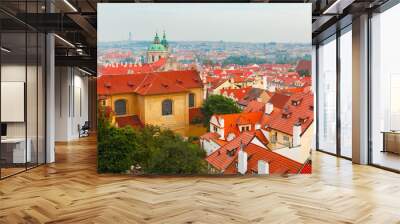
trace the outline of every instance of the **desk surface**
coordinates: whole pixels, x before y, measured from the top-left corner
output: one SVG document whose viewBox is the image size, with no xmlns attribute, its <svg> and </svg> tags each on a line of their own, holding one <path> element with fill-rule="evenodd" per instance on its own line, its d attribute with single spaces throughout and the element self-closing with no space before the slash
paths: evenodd
<svg viewBox="0 0 400 224">
<path fill-rule="evenodd" d="M 388 134 L 400 134 L 400 131 L 381 131 L 381 133 Z"/>
<path fill-rule="evenodd" d="M 4 138 L 6 139 L 1 139 L 1 143 L 16 143 L 25 142 L 25 138 Z M 29 142 L 29 139 L 28 140 Z"/>
</svg>

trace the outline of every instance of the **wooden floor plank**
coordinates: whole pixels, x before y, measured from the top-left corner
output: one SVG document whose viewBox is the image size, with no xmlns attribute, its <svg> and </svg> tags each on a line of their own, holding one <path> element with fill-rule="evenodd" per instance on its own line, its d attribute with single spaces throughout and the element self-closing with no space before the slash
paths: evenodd
<svg viewBox="0 0 400 224">
<path fill-rule="evenodd" d="M 400 223 L 400 175 L 368 166 L 354 165 L 349 161 L 318 152 L 313 152 L 313 174 L 284 177 L 225 177 L 221 178 L 195 177 L 135 177 L 123 175 L 96 174 L 96 139 L 92 137 L 65 144 L 56 144 L 56 163 L 40 167 L 0 181 L 0 223 L 211 223 Z"/>
</svg>

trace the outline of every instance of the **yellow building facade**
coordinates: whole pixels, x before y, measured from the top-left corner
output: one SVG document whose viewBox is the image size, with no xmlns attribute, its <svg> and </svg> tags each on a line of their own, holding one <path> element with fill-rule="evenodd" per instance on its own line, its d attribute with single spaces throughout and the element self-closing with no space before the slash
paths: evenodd
<svg viewBox="0 0 400 224">
<path fill-rule="evenodd" d="M 113 113 L 116 118 L 121 117 L 133 116 L 136 115 L 145 124 L 156 125 L 176 131 L 183 134 L 189 125 L 189 108 L 198 108 L 202 106 L 203 102 L 203 88 L 194 88 L 184 92 L 167 94 L 149 95 L 142 96 L 136 93 L 118 94 L 114 94 L 108 97 L 105 104 L 113 110 L 111 111 L 116 111 L 116 102 L 120 101 L 124 101 L 126 106 L 126 113 L 122 114 Z M 172 113 L 168 115 L 163 115 L 162 110 L 164 100 L 172 100 Z M 193 105 L 189 105 L 190 97 L 194 99 Z"/>
</svg>

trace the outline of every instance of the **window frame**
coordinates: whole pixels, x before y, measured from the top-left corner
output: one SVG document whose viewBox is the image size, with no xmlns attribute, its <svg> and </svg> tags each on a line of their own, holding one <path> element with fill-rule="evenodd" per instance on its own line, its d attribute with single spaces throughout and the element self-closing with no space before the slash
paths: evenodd
<svg viewBox="0 0 400 224">
<path fill-rule="evenodd" d="M 119 100 L 115 100 L 114 103 L 114 111 L 116 116 L 123 116 L 127 114 L 127 100 L 125 99 L 117 99 Z M 124 113 L 118 113 L 117 110 L 117 103 L 119 103 L 120 102 L 124 102 Z"/>
<path fill-rule="evenodd" d="M 196 105 L 195 100 L 196 94 L 194 93 L 189 93 L 188 96 L 188 104 L 189 108 L 194 108 Z M 192 106 L 191 103 L 191 99 L 192 99 Z M 191 98 L 192 96 L 193 98 Z"/>
<path fill-rule="evenodd" d="M 162 101 L 161 104 L 161 115 L 164 116 L 169 116 L 173 115 L 173 100 L 171 99 L 166 99 Z M 166 102 L 170 102 L 169 108 L 170 110 L 170 112 L 166 112 L 165 110 L 167 109 L 164 109 L 165 103 L 168 103 Z"/>
</svg>

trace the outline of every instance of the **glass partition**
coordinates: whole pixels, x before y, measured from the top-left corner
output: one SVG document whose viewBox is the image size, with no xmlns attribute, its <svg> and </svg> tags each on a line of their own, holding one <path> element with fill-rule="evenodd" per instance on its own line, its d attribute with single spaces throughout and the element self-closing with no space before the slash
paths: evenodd
<svg viewBox="0 0 400 224">
<path fill-rule="evenodd" d="M 1 174 L 3 178 L 25 170 L 26 168 L 26 163 L 31 161 L 30 143 L 27 144 L 27 132 L 25 106 L 26 108 L 26 82 L 27 68 L 26 63 L 27 59 L 26 36 L 26 32 L 17 32 L 13 33 L 2 33 L 1 38 L 2 53 L 1 60 L 1 104 L 0 108 L 1 112 L 2 137 L 1 142 Z"/>
<path fill-rule="evenodd" d="M 371 162 L 376 165 L 400 171 L 400 102 L 399 98 L 400 94 L 400 70 L 398 53 L 400 52 L 400 34 L 396 28 L 400 19 L 400 5 L 397 5 L 392 8 L 380 14 L 374 15 L 371 20 L 372 26 L 372 63 L 371 86 L 371 131 L 372 148 L 371 157 Z"/>
<path fill-rule="evenodd" d="M 318 149 L 324 151 L 331 153 L 336 153 L 336 42 L 335 35 L 326 42 L 320 45 L 318 49 Z"/>
<path fill-rule="evenodd" d="M 37 166 L 37 165 L 45 163 L 45 66 L 45 35 L 24 23 L 16 20 L 8 15 L 0 12 L 0 45 L 1 49 L 0 66 L 1 95 L 0 100 L 1 141 L 0 148 L 0 177 L 1 179 Z M 8 2 L 1 2 L 0 7 L 5 6 L 14 8 L 19 13 L 29 12 L 30 13 L 43 12 L 43 1 L 26 2 L 21 1 L 16 4 Z M 11 22 L 16 24 L 9 25 Z"/>
<path fill-rule="evenodd" d="M 348 158 L 352 158 L 352 38 L 351 25 L 340 37 L 340 101 L 340 144 L 341 142 L 340 149 L 341 155 Z"/>
</svg>

